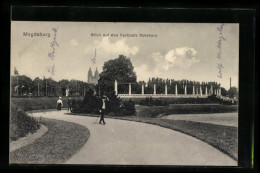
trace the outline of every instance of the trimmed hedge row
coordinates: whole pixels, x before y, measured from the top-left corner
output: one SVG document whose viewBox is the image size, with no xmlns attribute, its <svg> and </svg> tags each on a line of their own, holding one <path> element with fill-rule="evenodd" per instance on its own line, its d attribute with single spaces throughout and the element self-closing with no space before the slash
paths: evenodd
<svg viewBox="0 0 260 173">
<path fill-rule="evenodd" d="M 236 105 L 239 103 L 236 101 L 232 102 L 230 98 L 230 100 L 224 100 L 220 98 L 219 98 L 215 95 L 211 95 L 213 96 L 209 96 L 206 98 L 198 98 L 200 97 L 194 98 L 160 98 L 146 97 L 145 99 L 143 98 L 131 98 L 131 100 L 137 104 L 149 106 L 165 106 L 171 104 L 217 104 L 232 105 Z M 128 98 L 122 98 L 123 101 L 127 101 L 130 99 Z"/>
<path fill-rule="evenodd" d="M 50 109 L 56 109 L 57 105 L 57 102 L 58 98 L 54 97 L 39 97 L 37 98 L 11 98 L 11 102 L 25 111 L 35 110 Z M 64 107 L 68 107 L 68 100 L 67 98 L 63 98 L 63 103 Z M 75 100 L 78 100 L 80 98 L 75 98 Z"/>
<path fill-rule="evenodd" d="M 176 114 L 202 114 L 207 113 L 205 114 L 214 113 L 222 113 L 237 112 L 238 110 L 238 106 L 236 105 L 188 105 L 190 104 L 177 105 L 171 104 L 173 105 L 165 106 L 143 106 L 141 105 L 136 107 L 137 113 L 138 116 L 143 117 L 147 117 L 154 118 L 158 116 Z"/>
<path fill-rule="evenodd" d="M 163 102 L 161 103 L 165 105 L 172 104 L 206 104 L 211 103 L 209 104 L 220 103 L 216 100 L 212 100 L 208 98 L 152 98 L 152 100 L 156 101 L 160 100 L 158 101 Z M 149 97 L 145 98 L 131 98 L 132 101 L 136 103 L 134 104 L 140 104 L 140 105 L 144 103 L 146 99 L 149 99 Z M 120 98 L 124 101 L 128 101 L 130 99 L 128 98 Z M 155 105 L 154 103 L 153 105 Z"/>
<path fill-rule="evenodd" d="M 145 99 L 140 101 L 139 103 L 140 105 L 151 106 L 165 106 L 169 105 L 169 103 L 167 100 L 155 99 L 151 98 L 153 97 L 148 97 Z"/>
</svg>

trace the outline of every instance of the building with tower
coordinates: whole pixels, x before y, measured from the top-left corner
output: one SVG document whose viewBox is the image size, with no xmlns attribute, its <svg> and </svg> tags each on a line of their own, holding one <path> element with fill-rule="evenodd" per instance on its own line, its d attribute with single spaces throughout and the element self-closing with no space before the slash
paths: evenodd
<svg viewBox="0 0 260 173">
<path fill-rule="evenodd" d="M 97 69 L 97 67 L 95 73 L 93 74 L 95 75 L 93 75 L 91 67 L 90 66 L 88 73 L 88 78 L 87 82 L 93 84 L 97 84 L 99 79 L 99 73 Z"/>
</svg>

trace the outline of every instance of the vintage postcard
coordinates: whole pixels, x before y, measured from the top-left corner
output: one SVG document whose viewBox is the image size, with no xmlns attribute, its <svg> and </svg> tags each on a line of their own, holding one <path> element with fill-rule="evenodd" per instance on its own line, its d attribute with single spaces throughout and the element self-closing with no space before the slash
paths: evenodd
<svg viewBox="0 0 260 173">
<path fill-rule="evenodd" d="M 10 141 L 9 164 L 72 164 L 95 165 L 150 165 L 191 166 L 238 166 L 238 141 L 239 45 L 239 23 L 164 23 L 76 22 L 11 21 L 10 107 Z"/>
</svg>

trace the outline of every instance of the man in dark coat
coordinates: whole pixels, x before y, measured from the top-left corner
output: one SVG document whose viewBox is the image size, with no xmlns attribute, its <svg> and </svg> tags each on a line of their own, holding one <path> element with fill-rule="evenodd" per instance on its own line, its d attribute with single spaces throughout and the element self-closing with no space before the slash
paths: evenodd
<svg viewBox="0 0 260 173">
<path fill-rule="evenodd" d="M 104 120 L 104 116 L 107 104 L 107 103 L 109 100 L 104 94 L 100 103 L 100 111 L 101 115 L 99 123 L 102 124 L 102 121 L 104 126 L 106 124 Z"/>
<path fill-rule="evenodd" d="M 68 111 L 71 111 L 72 109 L 72 101 L 70 96 L 68 99 Z"/>
</svg>

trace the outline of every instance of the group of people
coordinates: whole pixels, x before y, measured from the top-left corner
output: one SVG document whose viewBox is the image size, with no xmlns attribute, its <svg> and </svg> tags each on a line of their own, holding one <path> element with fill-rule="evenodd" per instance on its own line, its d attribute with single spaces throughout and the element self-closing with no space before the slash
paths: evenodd
<svg viewBox="0 0 260 173">
<path fill-rule="evenodd" d="M 61 110 L 61 109 L 63 106 L 62 96 L 61 98 L 60 96 L 57 102 L 57 110 Z M 68 112 L 70 110 L 71 112 L 72 108 L 72 101 L 70 97 L 68 99 Z"/>
<path fill-rule="evenodd" d="M 106 107 L 106 105 L 109 100 L 109 98 L 104 95 L 103 96 L 101 100 L 99 105 L 100 119 L 99 124 L 103 124 L 104 125 L 106 124 L 104 118 Z M 61 110 L 61 109 L 63 106 L 62 96 L 61 98 L 60 96 L 57 102 L 57 110 Z M 72 111 L 72 101 L 70 97 L 68 99 L 68 111 Z"/>
</svg>

